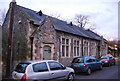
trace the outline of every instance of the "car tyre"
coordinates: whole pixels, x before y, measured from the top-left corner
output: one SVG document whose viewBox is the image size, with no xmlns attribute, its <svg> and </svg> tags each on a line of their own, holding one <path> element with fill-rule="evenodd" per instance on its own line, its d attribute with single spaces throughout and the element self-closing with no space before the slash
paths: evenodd
<svg viewBox="0 0 120 81">
<path fill-rule="evenodd" d="M 109 62 L 107 66 L 109 67 L 111 64 Z"/>
<path fill-rule="evenodd" d="M 116 65 L 115 61 L 113 64 L 114 65 Z"/>
<path fill-rule="evenodd" d="M 86 72 L 87 75 L 90 75 L 91 73 L 91 69 L 89 67 L 88 70 Z"/>
<path fill-rule="evenodd" d="M 103 68 L 103 66 L 101 64 L 99 69 L 102 70 Z"/>
<path fill-rule="evenodd" d="M 70 73 L 68 76 L 67 81 L 73 81 L 74 79 L 74 74 Z"/>
</svg>

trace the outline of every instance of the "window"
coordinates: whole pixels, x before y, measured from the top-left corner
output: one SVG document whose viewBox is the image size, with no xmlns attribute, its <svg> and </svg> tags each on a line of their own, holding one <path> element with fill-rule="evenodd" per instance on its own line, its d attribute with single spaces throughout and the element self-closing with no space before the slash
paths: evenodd
<svg viewBox="0 0 120 81">
<path fill-rule="evenodd" d="M 84 59 L 82 58 L 76 58 L 74 59 L 73 59 L 72 63 L 83 63 L 84 61 Z"/>
<path fill-rule="evenodd" d="M 43 63 L 38 63 L 33 65 L 33 71 L 36 72 L 41 72 L 48 71 L 48 69 L 46 63 L 45 62 Z"/>
<path fill-rule="evenodd" d="M 93 60 L 92 59 L 88 59 L 87 62 L 92 62 Z"/>
<path fill-rule="evenodd" d="M 20 73 L 25 73 L 26 67 L 30 64 L 28 63 L 21 63 L 17 65 L 15 69 L 15 71 L 19 72 Z"/>
<path fill-rule="evenodd" d="M 93 57 L 91 57 L 87 59 L 87 62 L 96 62 L 97 60 Z"/>
<path fill-rule="evenodd" d="M 90 46 L 91 50 L 91 54 L 92 56 L 96 56 L 96 49 L 97 51 L 96 47 L 96 43 L 95 42 L 91 42 L 91 46 L 90 44 L 91 48 Z"/>
<path fill-rule="evenodd" d="M 62 38 L 61 42 L 62 42 L 61 46 L 62 48 L 61 47 L 62 57 L 70 57 L 70 39 L 64 38 Z"/>
<path fill-rule="evenodd" d="M 84 51 L 83 52 L 84 56 L 88 56 L 88 49 L 89 51 L 88 46 L 88 42 L 86 41 L 84 41 L 83 48 Z"/>
<path fill-rule="evenodd" d="M 80 49 L 81 49 L 80 45 L 80 41 L 78 40 L 74 40 L 73 45 L 73 50 L 74 56 L 80 56 Z"/>
<path fill-rule="evenodd" d="M 56 62 L 48 62 L 50 69 L 51 70 L 59 70 L 63 68 L 64 67 L 60 64 Z"/>
</svg>

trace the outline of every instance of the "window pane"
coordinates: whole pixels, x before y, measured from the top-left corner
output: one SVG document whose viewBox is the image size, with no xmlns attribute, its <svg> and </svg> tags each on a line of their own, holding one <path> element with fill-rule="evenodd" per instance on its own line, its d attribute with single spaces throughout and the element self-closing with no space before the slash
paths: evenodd
<svg viewBox="0 0 120 81">
<path fill-rule="evenodd" d="M 74 58 L 72 62 L 73 63 L 83 63 L 84 62 L 83 58 Z"/>
<path fill-rule="evenodd" d="M 15 69 L 15 71 L 19 72 L 20 73 L 25 73 L 26 67 L 30 64 L 25 63 L 21 63 L 17 65 Z"/>
<path fill-rule="evenodd" d="M 65 44 L 65 38 L 62 38 L 62 44 Z"/>
<path fill-rule="evenodd" d="M 79 47 L 77 47 L 77 56 L 79 56 Z"/>
<path fill-rule="evenodd" d="M 76 56 L 76 47 L 74 47 L 74 56 Z"/>
<path fill-rule="evenodd" d="M 62 69 L 62 65 L 56 62 L 50 62 L 48 63 L 50 67 L 50 70 L 57 70 Z"/>
<path fill-rule="evenodd" d="M 76 40 L 74 40 L 74 45 L 76 45 Z"/>
<path fill-rule="evenodd" d="M 69 42 L 69 39 L 66 39 L 66 43 L 68 46 Z"/>
<path fill-rule="evenodd" d="M 48 69 L 46 63 L 37 63 L 39 64 L 34 64 L 33 67 L 34 72 L 39 72 L 48 71 Z"/>
<path fill-rule="evenodd" d="M 70 56 L 68 55 L 69 53 L 69 46 L 66 46 L 66 56 Z"/>
<path fill-rule="evenodd" d="M 79 41 L 77 41 L 77 46 L 79 46 Z"/>
<path fill-rule="evenodd" d="M 87 57 L 88 53 L 88 47 L 84 47 L 84 55 L 86 55 Z"/>
<path fill-rule="evenodd" d="M 65 47 L 66 46 L 62 45 L 62 56 L 65 56 Z"/>
</svg>

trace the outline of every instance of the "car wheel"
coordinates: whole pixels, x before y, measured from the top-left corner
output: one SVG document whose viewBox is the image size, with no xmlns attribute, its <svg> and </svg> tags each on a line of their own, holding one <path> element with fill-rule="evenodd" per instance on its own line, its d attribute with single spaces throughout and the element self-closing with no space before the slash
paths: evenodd
<svg viewBox="0 0 120 81">
<path fill-rule="evenodd" d="M 101 64 L 99 69 L 102 70 L 103 68 L 103 66 Z"/>
<path fill-rule="evenodd" d="M 89 67 L 88 70 L 86 72 L 87 75 L 90 75 L 91 73 L 91 69 Z"/>
<path fill-rule="evenodd" d="M 73 81 L 74 79 L 74 74 L 70 73 L 68 76 L 67 81 Z"/>
<path fill-rule="evenodd" d="M 107 66 L 108 67 L 112 64 L 108 63 Z"/>
<path fill-rule="evenodd" d="M 114 61 L 113 65 L 117 64 L 115 63 Z"/>
</svg>

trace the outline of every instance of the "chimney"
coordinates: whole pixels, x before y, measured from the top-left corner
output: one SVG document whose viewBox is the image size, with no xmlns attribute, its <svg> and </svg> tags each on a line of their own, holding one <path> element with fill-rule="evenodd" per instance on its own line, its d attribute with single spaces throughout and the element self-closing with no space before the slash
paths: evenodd
<svg viewBox="0 0 120 81">
<path fill-rule="evenodd" d="M 14 0 L 12 0 L 10 4 L 10 7 L 14 7 L 11 5 L 14 5 L 15 7 L 16 1 Z"/>
<path fill-rule="evenodd" d="M 37 13 L 41 16 L 42 16 L 42 12 L 41 10 Z"/>
<path fill-rule="evenodd" d="M 70 22 L 70 26 L 73 26 L 72 22 Z"/>
<path fill-rule="evenodd" d="M 8 78 L 11 76 L 12 69 L 13 65 L 13 58 L 12 54 L 13 50 L 12 52 L 13 38 L 13 34 L 14 30 L 13 32 L 14 27 L 13 29 L 14 25 L 14 13 L 16 5 L 16 4 L 15 0 L 12 0 L 11 4 L 10 2 L 10 9 L 9 7 L 10 11 L 9 16 L 10 16 L 8 20 L 9 24 L 8 22 L 8 40 L 7 53 L 6 67 L 6 73 L 5 77 Z"/>
</svg>

